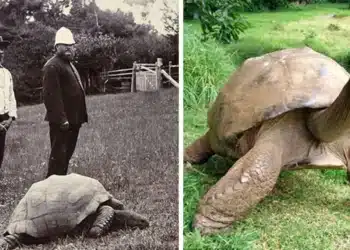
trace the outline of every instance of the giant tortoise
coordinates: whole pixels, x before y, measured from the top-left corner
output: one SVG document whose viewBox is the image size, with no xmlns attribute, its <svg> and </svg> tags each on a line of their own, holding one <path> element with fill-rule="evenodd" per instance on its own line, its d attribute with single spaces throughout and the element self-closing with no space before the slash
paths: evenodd
<svg viewBox="0 0 350 250">
<path fill-rule="evenodd" d="M 227 172 L 201 199 L 193 222 L 193 228 L 198 230 L 203 234 L 211 234 L 229 230 L 234 222 L 244 218 L 254 206 L 264 198 L 273 188 L 281 171 L 305 168 L 320 168 L 347 169 L 349 180 L 350 152 L 350 88 L 349 73 L 334 60 L 307 47 L 284 49 L 246 60 L 231 76 L 228 81 L 220 90 L 216 99 L 208 111 L 208 130 L 184 150 L 184 164 L 203 164 L 214 154 L 237 160 Z"/>
<path fill-rule="evenodd" d="M 46 179 L 33 184 L 14 210 L 11 217 L 3 238 L 0 239 L 0 249 L 11 249 L 15 248 L 20 244 L 27 244 L 44 243 L 53 238 L 65 235 L 72 235 L 80 233 L 85 234 L 89 237 L 98 237 L 111 230 L 126 227 L 139 228 L 143 229 L 150 225 L 146 218 L 132 211 L 124 210 L 124 205 L 107 191 L 100 182 L 95 179 L 77 174 L 73 173 L 68 175 L 53 175 Z"/>
</svg>

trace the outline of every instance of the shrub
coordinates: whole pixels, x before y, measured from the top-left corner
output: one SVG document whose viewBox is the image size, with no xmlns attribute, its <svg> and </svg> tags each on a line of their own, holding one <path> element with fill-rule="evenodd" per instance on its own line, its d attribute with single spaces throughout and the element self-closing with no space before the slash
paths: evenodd
<svg viewBox="0 0 350 250">
<path fill-rule="evenodd" d="M 246 1 L 232 0 L 211 0 L 207 1 L 199 0 L 195 0 L 191 1 L 188 1 L 184 4 L 190 5 L 192 9 L 195 9 L 201 24 L 203 39 L 206 40 L 210 37 L 212 37 L 219 41 L 223 43 L 229 43 L 233 41 L 237 41 L 241 33 L 249 27 L 249 23 L 238 13 L 238 10 L 242 10 L 246 4 Z"/>
</svg>

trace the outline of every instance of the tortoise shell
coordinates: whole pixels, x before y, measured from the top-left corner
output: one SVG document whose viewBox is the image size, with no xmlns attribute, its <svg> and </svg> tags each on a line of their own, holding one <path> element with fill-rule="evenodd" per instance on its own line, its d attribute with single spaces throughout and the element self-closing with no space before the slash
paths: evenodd
<svg viewBox="0 0 350 250">
<path fill-rule="evenodd" d="M 46 179 L 33 184 L 14 210 L 12 214 L 5 234 L 27 234 L 37 238 L 64 234 L 72 230 L 89 215 L 96 212 L 101 203 L 108 201 L 112 196 L 103 186 L 100 182 L 92 178 L 73 173 L 65 176 L 53 175 Z"/>
<path fill-rule="evenodd" d="M 324 108 L 329 106 L 337 97 L 349 78 L 349 73 L 340 65 L 332 59 L 315 51 L 308 47 L 300 48 L 285 49 L 266 54 L 262 56 L 248 59 L 233 73 L 226 84 L 221 88 L 216 99 L 208 113 L 208 127 L 215 132 L 219 139 L 226 139 L 235 134 L 246 131 L 248 129 L 258 125 L 265 120 L 270 119 L 289 111 L 299 108 Z"/>
</svg>

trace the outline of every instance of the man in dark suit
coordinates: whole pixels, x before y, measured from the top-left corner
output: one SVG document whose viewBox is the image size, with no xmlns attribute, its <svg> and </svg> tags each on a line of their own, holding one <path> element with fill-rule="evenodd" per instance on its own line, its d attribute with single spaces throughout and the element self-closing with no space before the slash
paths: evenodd
<svg viewBox="0 0 350 250">
<path fill-rule="evenodd" d="M 74 45 L 75 43 L 72 32 L 68 29 L 63 27 L 56 32 L 55 42 L 56 54 L 46 62 L 43 68 L 43 96 L 46 109 L 46 115 L 45 120 L 49 122 L 50 133 L 51 151 L 48 166 L 48 172 L 46 178 L 53 174 L 62 175 L 66 175 L 69 163 L 75 149 L 78 136 L 81 125 L 88 121 L 85 98 L 85 93 L 78 72 L 72 63 L 74 56 Z"/>
</svg>

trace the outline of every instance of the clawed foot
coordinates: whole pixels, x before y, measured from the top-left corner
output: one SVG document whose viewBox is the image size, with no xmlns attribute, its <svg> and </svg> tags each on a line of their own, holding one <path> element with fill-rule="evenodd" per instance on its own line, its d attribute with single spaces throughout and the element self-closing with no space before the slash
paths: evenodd
<svg viewBox="0 0 350 250">
<path fill-rule="evenodd" d="M 7 242 L 2 238 L 1 240 L 0 238 L 0 250 L 10 249 L 8 247 L 8 246 Z"/>
<path fill-rule="evenodd" d="M 186 172 L 194 170 L 194 169 L 191 163 L 187 162 L 184 162 L 184 169 Z"/>
<path fill-rule="evenodd" d="M 187 172 L 195 172 L 201 175 L 205 176 L 205 174 L 199 170 L 194 167 L 193 167 L 191 163 L 188 162 L 184 164 L 184 171 Z"/>
<path fill-rule="evenodd" d="M 101 206 L 98 211 L 98 215 L 91 228 L 88 233 L 88 237 L 96 238 L 106 233 L 109 229 L 110 228 L 113 221 L 114 214 L 114 210 L 112 207 L 108 206 Z"/>
<path fill-rule="evenodd" d="M 219 233 L 219 232 L 222 233 L 226 231 L 229 231 L 231 227 L 231 224 L 226 224 L 221 222 L 217 222 L 210 219 L 200 214 L 197 214 L 193 222 L 192 226 L 194 230 L 198 230 L 199 231 L 201 235 L 209 235 Z"/>
<path fill-rule="evenodd" d="M 8 241 L 4 239 L 6 238 L 0 238 L 0 250 L 7 250 L 14 249 L 18 246 L 16 242 L 11 240 L 12 241 Z"/>
</svg>

